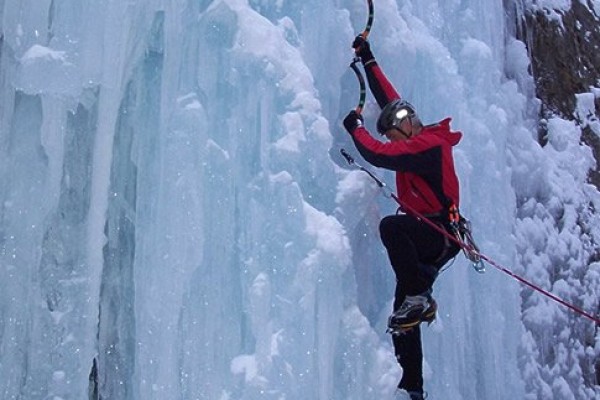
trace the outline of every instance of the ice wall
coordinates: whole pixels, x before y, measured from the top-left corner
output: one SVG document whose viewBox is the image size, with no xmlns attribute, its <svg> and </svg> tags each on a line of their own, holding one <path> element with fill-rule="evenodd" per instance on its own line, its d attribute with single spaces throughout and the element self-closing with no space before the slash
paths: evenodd
<svg viewBox="0 0 600 400">
<path fill-rule="evenodd" d="M 358 97 L 356 80 L 348 70 L 353 36 L 363 28 L 367 10 L 363 1 L 127 1 L 4 1 L 0 3 L 1 28 L 0 67 L 0 332 L 0 396 L 4 399 L 282 399 L 390 399 L 400 376 L 384 328 L 395 284 L 376 231 L 380 216 L 395 212 L 395 205 L 383 197 L 363 173 L 345 170 L 338 148 L 353 149 L 339 122 Z M 417 106 L 426 122 L 453 115 L 453 126 L 466 135 L 456 154 L 462 185 L 463 212 L 471 218 L 483 249 L 502 263 L 514 262 L 514 245 L 510 236 L 515 202 L 505 153 L 509 136 L 521 134 L 531 141 L 522 115 L 527 103 L 514 82 L 504 78 L 504 26 L 501 2 L 399 2 L 376 0 L 376 19 L 371 38 L 376 55 L 401 92 Z M 523 397 L 515 353 L 520 333 L 518 287 L 499 273 L 475 274 L 460 257 L 435 286 L 441 309 L 437 324 L 423 330 L 426 349 L 426 388 L 433 397 L 502 399 Z M 364 113 L 372 121 L 377 111 L 371 102 Z M 391 183 L 391 174 L 378 171 Z"/>
</svg>

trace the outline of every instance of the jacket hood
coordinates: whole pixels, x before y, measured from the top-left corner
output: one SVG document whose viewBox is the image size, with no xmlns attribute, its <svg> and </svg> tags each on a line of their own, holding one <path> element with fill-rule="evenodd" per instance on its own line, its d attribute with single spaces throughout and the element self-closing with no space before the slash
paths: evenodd
<svg viewBox="0 0 600 400">
<path fill-rule="evenodd" d="M 440 137 L 452 146 L 457 145 L 460 141 L 462 137 L 462 133 L 459 131 L 451 131 L 450 124 L 452 118 L 447 118 L 435 124 L 425 126 L 423 129 L 430 133 L 434 134 Z"/>
</svg>

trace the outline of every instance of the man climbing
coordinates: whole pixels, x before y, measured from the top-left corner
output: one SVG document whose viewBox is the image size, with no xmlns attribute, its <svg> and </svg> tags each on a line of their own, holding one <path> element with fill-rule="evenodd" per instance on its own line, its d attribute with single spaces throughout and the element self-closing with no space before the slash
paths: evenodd
<svg viewBox="0 0 600 400">
<path fill-rule="evenodd" d="M 438 306 L 432 296 L 432 286 L 440 268 L 458 253 L 461 248 L 413 214 L 417 213 L 452 233 L 449 214 L 459 206 L 459 183 L 455 172 L 452 149 L 461 139 L 462 133 L 450 131 L 450 117 L 435 124 L 424 126 L 412 105 L 401 98 L 374 58 L 368 41 L 359 35 L 354 41 L 353 46 L 364 67 L 370 89 L 382 111 L 377 121 L 377 131 L 390 141 L 384 142 L 377 140 L 365 129 L 362 116 L 353 110 L 345 118 L 343 123 L 364 159 L 375 166 L 396 171 L 397 194 L 401 208 L 406 214 L 386 216 L 380 223 L 381 240 L 386 248 L 396 279 L 396 286 L 393 312 L 388 321 L 388 330 L 392 335 L 396 357 L 404 373 L 398 385 L 398 394 L 413 400 L 423 399 L 422 350 L 420 324 L 424 321 L 429 323 L 435 319 Z"/>
</svg>

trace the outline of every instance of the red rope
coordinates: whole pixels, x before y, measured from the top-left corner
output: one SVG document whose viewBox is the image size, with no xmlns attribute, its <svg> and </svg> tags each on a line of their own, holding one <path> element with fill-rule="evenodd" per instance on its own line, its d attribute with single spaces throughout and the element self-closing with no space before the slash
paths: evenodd
<svg viewBox="0 0 600 400">
<path fill-rule="evenodd" d="M 429 225 L 434 229 L 458 245 L 462 249 L 468 252 L 475 254 L 492 266 L 505 273 L 534 290 L 565 306 L 575 312 L 593 321 L 600 326 L 600 318 L 585 311 L 532 283 L 496 262 L 489 257 L 481 253 L 476 249 L 465 243 L 449 233 L 444 229 L 418 212 L 413 208 L 405 204 L 402 204 L 396 194 L 390 190 L 384 182 L 367 169 L 357 164 L 351 156 L 342 148 L 341 153 L 351 165 L 355 165 L 361 170 L 365 172 L 377 183 L 379 187 L 388 189 L 390 195 L 398 204 L 401 208 Z"/>
<path fill-rule="evenodd" d="M 489 257 L 477 251 L 464 243 L 454 236 L 450 234 L 445 230 L 415 210 L 411 207 L 401 203 L 395 194 L 391 193 L 392 198 L 404 209 L 411 214 L 426 223 L 439 232 L 457 244 L 463 249 L 470 252 L 475 252 L 482 259 L 497 269 L 507 274 L 523 284 L 540 293 L 561 304 L 575 312 L 593 321 L 598 325 L 600 325 L 600 318 L 585 311 L 532 283 L 505 267 L 504 267 Z"/>
</svg>

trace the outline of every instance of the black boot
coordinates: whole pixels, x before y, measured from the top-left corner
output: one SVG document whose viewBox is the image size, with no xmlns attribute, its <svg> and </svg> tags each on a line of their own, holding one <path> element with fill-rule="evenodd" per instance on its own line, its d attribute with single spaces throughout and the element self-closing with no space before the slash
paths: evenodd
<svg viewBox="0 0 600 400">
<path fill-rule="evenodd" d="M 407 296 L 399 308 L 390 317 L 388 321 L 388 332 L 394 334 L 403 333 L 413 328 L 422 322 L 426 322 L 430 323 L 435 319 L 437 310 L 437 304 L 431 295 L 431 291 L 429 290 L 421 294 L 413 296 Z"/>
</svg>

